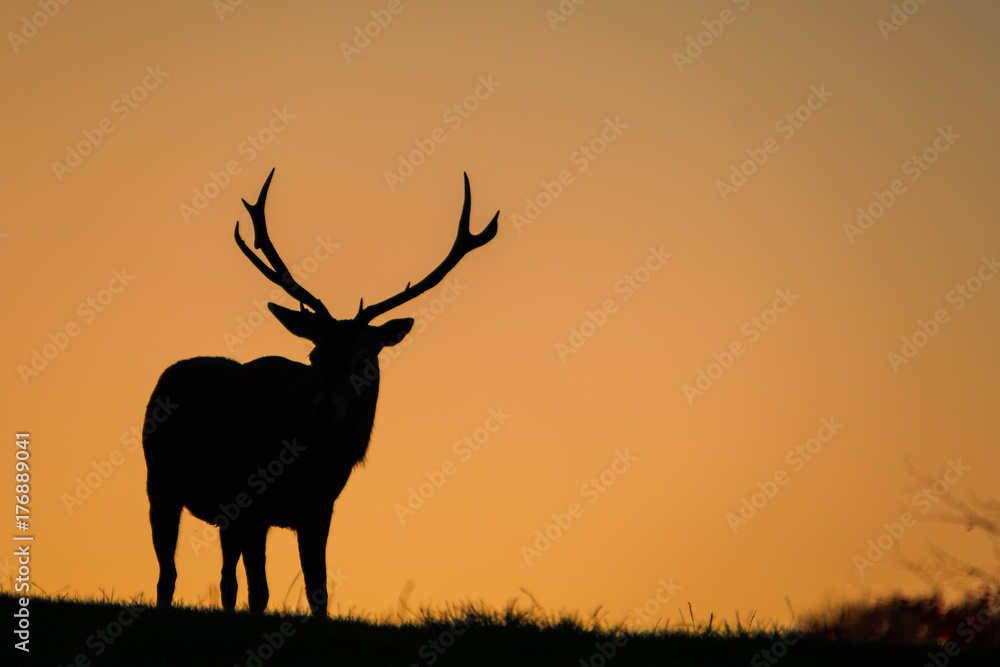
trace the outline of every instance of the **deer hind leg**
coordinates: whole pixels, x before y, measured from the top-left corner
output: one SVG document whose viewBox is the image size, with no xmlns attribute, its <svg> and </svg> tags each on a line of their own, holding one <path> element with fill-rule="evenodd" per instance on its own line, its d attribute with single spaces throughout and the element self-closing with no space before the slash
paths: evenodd
<svg viewBox="0 0 1000 667">
<path fill-rule="evenodd" d="M 241 525 L 240 538 L 242 555 L 247 578 L 249 608 L 251 612 L 261 612 L 266 609 L 269 597 L 269 592 L 266 577 L 266 560 L 265 553 L 267 534 L 269 527 L 265 525 L 245 525 Z"/>
<path fill-rule="evenodd" d="M 175 563 L 175 554 L 182 508 L 182 503 L 166 494 L 161 494 L 149 489 L 150 507 L 150 519 L 154 549 L 159 565 L 159 577 L 157 585 L 157 606 L 163 608 L 171 605 L 175 587 L 177 573 Z"/>
<path fill-rule="evenodd" d="M 223 559 L 220 588 L 223 608 L 227 610 L 235 610 L 238 587 L 236 568 L 241 556 L 241 548 L 240 537 L 237 529 L 231 525 L 220 529 L 219 533 Z"/>
<path fill-rule="evenodd" d="M 298 546 L 307 597 L 312 614 L 318 616 L 326 615 L 328 597 L 326 575 L 326 550 L 330 526 L 331 514 L 329 513 L 312 523 L 302 526 L 297 531 Z"/>
</svg>

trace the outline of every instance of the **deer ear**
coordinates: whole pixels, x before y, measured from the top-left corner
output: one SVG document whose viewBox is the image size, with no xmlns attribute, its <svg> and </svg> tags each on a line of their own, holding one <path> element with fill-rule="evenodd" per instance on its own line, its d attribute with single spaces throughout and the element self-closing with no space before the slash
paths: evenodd
<svg viewBox="0 0 1000 667">
<path fill-rule="evenodd" d="M 375 328 L 378 342 L 383 347 L 390 347 L 395 345 L 402 341 L 405 336 L 409 333 L 414 323 L 413 318 L 401 318 L 392 320 Z"/>
<path fill-rule="evenodd" d="M 275 317 L 288 331 L 297 336 L 305 338 L 315 342 L 319 336 L 318 316 L 314 313 L 300 310 L 294 310 L 283 307 L 272 302 L 268 302 L 268 308 Z"/>
</svg>

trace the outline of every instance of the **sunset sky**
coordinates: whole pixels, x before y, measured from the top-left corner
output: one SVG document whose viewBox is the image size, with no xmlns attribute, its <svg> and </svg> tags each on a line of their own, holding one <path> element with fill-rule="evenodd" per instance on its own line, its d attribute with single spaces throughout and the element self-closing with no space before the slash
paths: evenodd
<svg viewBox="0 0 1000 667">
<path fill-rule="evenodd" d="M 546 609 L 608 613 L 608 619 L 680 623 L 677 608 L 691 601 L 696 615 L 791 620 L 786 596 L 797 612 L 860 595 L 928 591 L 896 558 L 925 559 L 933 545 L 994 571 L 1000 564 L 982 533 L 936 522 L 940 498 L 907 472 L 907 463 L 941 480 L 939 490 L 1000 500 L 1000 278 L 1000 191 L 995 182 L 1000 151 L 1000 5 L 988 2 L 607 2 L 311 1 L 55 2 L 16 0 L 0 6 L 8 52 L 0 59 L 5 214 L 0 221 L 0 268 L 4 290 L 2 420 L 11 467 L 15 432 L 31 432 L 31 522 L 35 582 L 48 593 L 154 597 L 157 567 L 151 541 L 139 427 L 158 374 L 179 359 L 212 354 L 245 361 L 272 354 L 305 362 L 311 345 L 285 331 L 264 308 L 276 291 L 235 246 L 232 228 L 274 167 L 267 210 L 272 240 L 284 259 L 336 317 L 353 318 L 358 300 L 382 301 L 435 268 L 451 247 L 462 203 L 462 172 L 471 179 L 473 232 L 500 210 L 498 236 L 465 259 L 440 286 L 390 314 L 418 320 L 404 346 L 383 351 L 381 392 L 367 466 L 357 469 L 335 507 L 327 559 L 330 576 L 340 578 L 330 608 L 389 613 L 409 580 L 411 607 L 467 600 L 530 603 L 524 588 Z M 179 600 L 205 603 L 219 582 L 220 551 L 204 523 L 186 514 L 177 551 Z M 273 529 L 267 550 L 272 609 L 296 603 L 302 577 L 293 533 Z M 242 565 L 239 604 L 247 601 Z"/>
</svg>

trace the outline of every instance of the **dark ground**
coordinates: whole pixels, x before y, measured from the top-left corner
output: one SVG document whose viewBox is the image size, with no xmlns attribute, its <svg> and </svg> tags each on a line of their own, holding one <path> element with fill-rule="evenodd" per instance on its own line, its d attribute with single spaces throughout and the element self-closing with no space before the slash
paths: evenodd
<svg viewBox="0 0 1000 667">
<path fill-rule="evenodd" d="M 587 628 L 573 619 L 539 621 L 514 610 L 486 611 L 470 605 L 457 612 L 403 625 L 379 624 L 363 620 L 316 619 L 290 614 L 251 614 L 186 608 L 158 610 L 149 606 L 35 598 L 30 601 L 30 654 L 14 649 L 17 599 L 0 594 L 0 613 L 8 625 L 5 665 L 74 665 L 84 667 L 107 665 L 192 667 L 200 665 L 254 667 L 288 665 L 380 665 L 429 667 L 433 665 L 523 665 L 617 667 L 636 665 L 808 665 L 812 666 L 913 665 L 981 665 L 1000 666 L 1000 648 L 966 645 L 956 636 L 957 656 L 948 656 L 945 645 L 825 638 L 817 634 L 797 635 L 772 631 L 739 632 L 730 630 L 621 633 Z"/>
</svg>

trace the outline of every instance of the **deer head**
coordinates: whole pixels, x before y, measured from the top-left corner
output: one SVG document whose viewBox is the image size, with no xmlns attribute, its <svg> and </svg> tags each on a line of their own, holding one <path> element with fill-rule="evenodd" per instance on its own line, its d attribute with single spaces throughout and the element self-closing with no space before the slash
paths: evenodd
<svg viewBox="0 0 1000 667">
<path fill-rule="evenodd" d="M 261 259 L 241 238 L 238 221 L 235 230 L 235 240 L 240 249 L 262 274 L 300 303 L 298 311 L 270 302 L 267 308 L 285 328 L 294 335 L 310 340 L 315 346 L 309 356 L 312 364 L 329 383 L 320 400 L 330 405 L 314 406 L 334 421 L 342 420 L 348 409 L 348 396 L 360 394 L 358 378 L 364 378 L 363 387 L 377 391 L 378 383 L 377 355 L 382 348 L 398 344 L 409 332 L 414 322 L 412 318 L 393 319 L 381 325 L 371 325 L 372 320 L 413 299 L 437 285 L 459 262 L 466 254 L 492 240 L 498 231 L 498 211 L 482 232 L 473 235 L 470 230 L 471 195 L 468 177 L 464 173 L 464 203 L 454 244 L 442 263 L 415 285 L 408 284 L 401 292 L 381 302 L 365 307 L 362 298 L 357 315 L 350 319 L 335 319 L 322 302 L 304 288 L 294 279 L 269 239 L 264 211 L 267 193 L 274 173 L 273 168 L 263 185 L 256 203 L 251 205 L 244 198 L 243 203 L 250 215 L 254 231 L 254 248 L 260 250 L 267 262 Z"/>
</svg>

